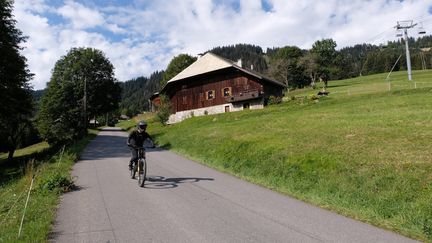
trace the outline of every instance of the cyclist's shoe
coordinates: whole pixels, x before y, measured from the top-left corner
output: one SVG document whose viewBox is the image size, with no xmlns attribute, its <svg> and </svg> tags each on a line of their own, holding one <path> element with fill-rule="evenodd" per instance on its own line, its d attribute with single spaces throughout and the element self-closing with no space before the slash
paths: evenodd
<svg viewBox="0 0 432 243">
<path fill-rule="evenodd" d="M 128 167 L 129 167 L 129 170 L 132 170 L 133 166 L 131 162 Z"/>
</svg>

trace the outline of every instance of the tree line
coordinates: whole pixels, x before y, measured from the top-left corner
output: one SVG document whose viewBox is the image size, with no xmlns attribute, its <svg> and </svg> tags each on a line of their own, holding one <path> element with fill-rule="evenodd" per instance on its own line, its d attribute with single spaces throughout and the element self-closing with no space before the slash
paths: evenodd
<svg viewBox="0 0 432 243">
<path fill-rule="evenodd" d="M 137 114 L 141 113 L 150 109 L 149 99 L 154 93 L 159 91 L 160 87 L 160 83 L 163 78 L 164 72 L 162 71 L 156 71 L 148 77 L 139 77 L 119 84 L 122 89 L 121 96 L 120 109 L 119 113 L 131 117 Z"/>
<path fill-rule="evenodd" d="M 292 46 L 267 48 L 265 52 L 259 46 L 248 44 L 239 44 L 212 48 L 208 51 L 232 61 L 242 60 L 243 67 L 257 71 L 284 83 L 291 89 L 302 88 L 306 86 L 315 86 L 317 81 L 322 81 L 326 84 L 327 80 L 337 80 L 385 72 L 389 72 L 394 65 L 394 71 L 406 70 L 405 45 L 404 40 L 391 41 L 384 45 L 359 44 L 337 50 L 337 43 L 331 39 L 323 39 L 315 42 L 311 49 L 307 50 Z M 168 65 L 166 70 L 153 73 L 150 77 L 140 77 L 127 81 L 122 84 L 123 89 L 122 93 L 121 114 L 135 115 L 148 109 L 148 99 L 156 92 L 163 88 L 167 81 L 173 77 L 197 59 L 187 54 L 180 54 L 172 59 Z M 409 37 L 409 43 L 411 55 L 412 68 L 418 70 L 432 67 L 432 36 L 427 36 L 416 39 Z M 401 54 L 400 61 L 396 62 Z"/>
</svg>

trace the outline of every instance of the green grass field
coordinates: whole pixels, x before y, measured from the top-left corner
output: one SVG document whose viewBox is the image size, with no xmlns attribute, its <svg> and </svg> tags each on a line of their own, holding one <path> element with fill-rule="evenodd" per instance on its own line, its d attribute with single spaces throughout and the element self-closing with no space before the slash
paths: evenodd
<svg viewBox="0 0 432 243">
<path fill-rule="evenodd" d="M 23 157 L 31 154 L 43 152 L 45 150 L 49 148 L 49 146 L 47 142 L 41 142 L 39 143 L 38 143 L 22 149 L 17 149 L 15 152 L 13 157 L 15 158 L 19 157 Z M 7 159 L 8 153 L 0 153 L 0 161 Z"/>
<path fill-rule="evenodd" d="M 61 156 L 61 150 L 56 150 L 49 147 L 46 143 L 42 143 L 18 150 L 12 162 L 5 161 L 6 156 L 0 158 L 0 242 L 46 242 L 54 219 L 60 194 L 73 189 L 73 180 L 70 175 L 70 169 L 77 159 L 80 153 L 91 139 L 95 137 L 98 131 L 89 129 L 90 133 L 87 138 L 65 149 Z M 18 237 L 22 215 L 33 176 L 34 176 L 34 183 L 31 191 L 20 237 Z M 32 163 L 31 158 L 36 158 Z"/>
<path fill-rule="evenodd" d="M 393 73 L 390 80 L 391 90 L 385 74 L 374 75 L 339 81 L 330 81 L 328 90 L 331 95 L 316 100 L 310 99 L 318 90 L 307 89 L 292 91 L 287 94 L 282 104 L 270 106 L 262 110 L 246 111 L 191 118 L 180 123 L 164 127 L 153 121 L 149 126 L 149 132 L 155 137 L 160 145 L 178 152 L 200 162 L 247 180 L 336 212 L 425 241 L 432 241 L 432 155 L 430 151 L 432 134 L 432 71 L 416 71 L 413 75 L 415 81 L 407 81 L 406 72 Z"/>
</svg>

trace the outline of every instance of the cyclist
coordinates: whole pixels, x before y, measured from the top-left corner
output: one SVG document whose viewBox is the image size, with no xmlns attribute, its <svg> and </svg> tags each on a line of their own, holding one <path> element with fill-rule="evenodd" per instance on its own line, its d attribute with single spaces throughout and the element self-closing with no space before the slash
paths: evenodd
<svg viewBox="0 0 432 243">
<path fill-rule="evenodd" d="M 132 132 L 129 136 L 127 141 L 127 145 L 131 147 L 131 152 L 132 156 L 129 165 L 129 170 L 130 168 L 131 170 L 133 163 L 137 161 L 138 157 L 137 147 L 143 147 L 144 143 L 146 139 L 150 139 L 151 143 L 152 143 L 152 147 L 154 147 L 154 144 L 149 134 L 146 132 L 147 124 L 145 121 L 140 121 L 137 126 L 137 129 Z"/>
</svg>

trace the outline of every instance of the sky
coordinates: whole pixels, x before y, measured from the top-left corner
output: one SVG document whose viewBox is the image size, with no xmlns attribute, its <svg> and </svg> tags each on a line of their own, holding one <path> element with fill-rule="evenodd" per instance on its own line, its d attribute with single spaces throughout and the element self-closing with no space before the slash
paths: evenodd
<svg viewBox="0 0 432 243">
<path fill-rule="evenodd" d="M 73 47 L 89 47 L 101 50 L 114 66 L 116 78 L 120 81 L 125 81 L 142 76 L 147 77 L 153 72 L 165 69 L 173 57 L 183 53 L 196 56 L 215 47 L 243 43 L 257 45 L 265 49 L 274 47 L 295 46 L 309 50 L 314 42 L 326 38 L 331 38 L 337 42 L 337 49 L 362 43 L 380 44 L 395 39 L 396 32 L 395 27 L 398 21 L 411 20 L 419 24 L 408 31 L 409 37 L 418 37 L 418 28 L 423 27 L 427 34 L 432 34 L 432 0 L 268 0 L 86 0 L 15 0 L 13 13 L 19 29 L 28 37 L 27 42 L 22 44 L 22 54 L 26 57 L 30 71 L 35 75 L 31 83 L 34 90 L 45 88 L 56 62 Z"/>
</svg>

